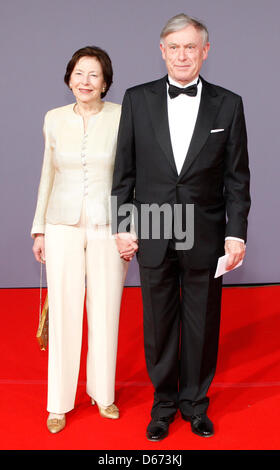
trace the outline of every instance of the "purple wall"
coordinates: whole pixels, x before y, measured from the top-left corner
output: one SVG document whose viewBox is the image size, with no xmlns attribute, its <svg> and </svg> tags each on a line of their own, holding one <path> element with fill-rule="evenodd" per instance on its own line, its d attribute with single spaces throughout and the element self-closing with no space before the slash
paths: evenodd
<svg viewBox="0 0 280 470">
<path fill-rule="evenodd" d="M 34 213 L 43 153 L 42 120 L 46 110 L 70 103 L 74 99 L 63 83 L 65 66 L 74 51 L 85 45 L 94 44 L 105 48 L 111 56 L 114 68 L 114 83 L 107 99 L 120 103 L 126 87 L 161 77 L 166 72 L 159 50 L 159 33 L 168 18 L 180 12 L 185 12 L 206 22 L 210 32 L 211 51 L 201 74 L 208 80 L 237 92 L 243 96 L 247 121 L 252 179 L 252 207 L 249 220 L 249 231 L 246 260 L 242 267 L 224 277 L 224 283 L 272 283 L 280 281 L 279 255 L 278 250 L 280 230 L 278 203 L 278 182 L 280 171 L 279 149 L 278 80 L 280 74 L 278 56 L 280 33 L 279 23 L 280 9 L 279 0 L 191 0 L 153 0 L 140 2 L 129 0 L 79 0 L 11 0 L 1 3 L 0 30 L 1 64 L 1 125 L 0 196 L 1 225 L 0 246 L 1 254 L 0 287 L 35 287 L 39 285 L 39 265 L 33 260 L 31 239 L 29 235 Z M 139 285 L 137 262 L 133 261 L 130 266 L 126 285 Z"/>
</svg>

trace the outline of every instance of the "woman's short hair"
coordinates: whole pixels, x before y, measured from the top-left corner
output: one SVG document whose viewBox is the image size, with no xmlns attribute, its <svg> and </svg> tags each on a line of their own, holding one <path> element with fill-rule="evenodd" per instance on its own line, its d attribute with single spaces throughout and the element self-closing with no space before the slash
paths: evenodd
<svg viewBox="0 0 280 470">
<path fill-rule="evenodd" d="M 209 33 L 207 28 L 202 22 L 183 13 L 182 13 L 175 16 L 168 20 L 168 21 L 162 30 L 160 36 L 161 44 L 166 36 L 171 33 L 176 32 L 186 27 L 191 25 L 193 26 L 202 33 L 204 44 L 206 44 L 209 40 Z"/>
<path fill-rule="evenodd" d="M 100 48 L 96 46 L 86 46 L 76 51 L 68 63 L 66 68 L 66 72 L 64 77 L 64 81 L 69 88 L 70 77 L 72 73 L 75 66 L 81 57 L 92 57 L 96 58 L 99 62 L 102 68 L 104 80 L 106 84 L 106 90 L 101 93 L 101 99 L 105 97 L 113 81 L 113 72 L 111 60 L 107 52 Z"/>
</svg>

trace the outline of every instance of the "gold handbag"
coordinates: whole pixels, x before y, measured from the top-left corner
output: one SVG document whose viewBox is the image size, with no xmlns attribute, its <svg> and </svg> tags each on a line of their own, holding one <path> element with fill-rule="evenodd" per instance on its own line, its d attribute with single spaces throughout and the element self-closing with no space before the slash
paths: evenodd
<svg viewBox="0 0 280 470">
<path fill-rule="evenodd" d="M 40 285 L 40 297 L 39 318 L 39 323 L 37 332 L 36 337 L 38 341 L 41 350 L 45 351 L 47 349 L 48 341 L 48 319 L 49 321 L 48 314 L 49 309 L 48 302 L 48 293 L 46 296 L 44 304 L 42 310 L 42 262 L 41 264 Z"/>
</svg>

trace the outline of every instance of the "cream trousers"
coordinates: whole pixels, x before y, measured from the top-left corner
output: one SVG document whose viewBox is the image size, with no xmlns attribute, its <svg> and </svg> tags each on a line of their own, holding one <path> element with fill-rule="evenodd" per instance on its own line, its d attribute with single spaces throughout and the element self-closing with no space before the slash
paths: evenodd
<svg viewBox="0 0 280 470">
<path fill-rule="evenodd" d="M 83 316 L 86 278 L 86 300 L 88 331 L 87 373 L 87 394 L 101 405 L 108 406 L 114 402 L 115 392 L 115 378 L 119 315 L 123 286 L 129 263 L 120 258 L 110 226 L 89 226 L 87 215 L 86 198 L 85 198 L 80 222 L 74 226 L 47 224 L 45 236 L 46 266 L 49 302 L 49 351 L 48 374 L 48 396 L 47 411 L 54 413 L 65 413 L 74 408 L 80 364 L 83 322 Z"/>
</svg>

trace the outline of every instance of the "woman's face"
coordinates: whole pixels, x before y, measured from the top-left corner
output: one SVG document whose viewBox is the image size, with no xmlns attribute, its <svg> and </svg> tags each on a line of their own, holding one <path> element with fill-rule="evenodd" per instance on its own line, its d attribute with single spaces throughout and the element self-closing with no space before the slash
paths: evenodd
<svg viewBox="0 0 280 470">
<path fill-rule="evenodd" d="M 74 68 L 70 77 L 69 85 L 73 93 L 76 98 L 77 102 L 88 103 L 88 104 L 93 103 L 100 100 L 101 94 L 105 90 L 106 86 L 103 75 L 102 67 L 99 61 L 94 57 L 84 56 L 78 60 Z"/>
</svg>

